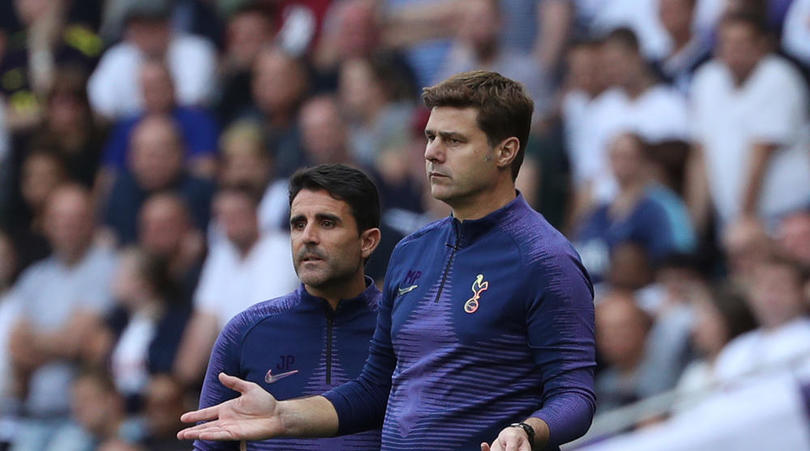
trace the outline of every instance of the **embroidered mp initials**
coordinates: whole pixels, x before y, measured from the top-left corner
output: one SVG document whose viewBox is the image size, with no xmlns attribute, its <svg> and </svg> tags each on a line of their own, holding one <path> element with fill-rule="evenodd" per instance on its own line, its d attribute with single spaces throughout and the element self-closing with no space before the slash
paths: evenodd
<svg viewBox="0 0 810 451">
<path fill-rule="evenodd" d="M 479 274 L 473 283 L 471 288 L 474 294 L 473 297 L 467 300 L 464 305 L 464 311 L 469 314 L 475 313 L 478 309 L 479 305 L 479 299 L 482 293 L 488 289 L 488 281 L 484 281 L 483 278 L 484 278 L 483 274 Z"/>
</svg>

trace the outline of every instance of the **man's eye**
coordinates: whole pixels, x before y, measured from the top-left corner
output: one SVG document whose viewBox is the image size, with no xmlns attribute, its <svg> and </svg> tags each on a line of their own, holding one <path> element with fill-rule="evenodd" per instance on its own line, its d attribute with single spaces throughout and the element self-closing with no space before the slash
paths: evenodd
<svg viewBox="0 0 810 451">
<path fill-rule="evenodd" d="M 300 221 L 299 222 L 295 222 L 292 224 L 292 228 L 295 230 L 303 230 L 305 226 L 304 222 Z"/>
<path fill-rule="evenodd" d="M 331 228 L 335 226 L 335 222 L 331 220 L 322 220 L 321 223 L 322 227 L 327 228 Z"/>
</svg>

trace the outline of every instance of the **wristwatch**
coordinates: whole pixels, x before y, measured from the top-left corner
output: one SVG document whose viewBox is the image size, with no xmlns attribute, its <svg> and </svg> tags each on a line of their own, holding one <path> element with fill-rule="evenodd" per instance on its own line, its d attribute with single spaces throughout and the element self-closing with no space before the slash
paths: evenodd
<svg viewBox="0 0 810 451">
<path fill-rule="evenodd" d="M 524 422 L 519 422 L 517 423 L 513 423 L 508 426 L 511 427 L 516 427 L 520 428 L 524 430 L 528 436 L 530 446 L 534 446 L 535 435 L 535 431 L 533 427 L 528 424 Z"/>
</svg>

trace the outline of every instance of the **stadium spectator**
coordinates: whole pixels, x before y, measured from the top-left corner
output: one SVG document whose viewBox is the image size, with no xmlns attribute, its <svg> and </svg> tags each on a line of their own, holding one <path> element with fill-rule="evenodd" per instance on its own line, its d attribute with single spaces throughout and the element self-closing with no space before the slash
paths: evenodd
<svg viewBox="0 0 810 451">
<path fill-rule="evenodd" d="M 341 108 L 347 118 L 348 128 L 348 146 L 352 159 L 367 167 L 373 167 L 381 155 L 404 140 L 409 126 L 409 121 L 414 110 L 413 95 L 410 82 L 399 67 L 392 55 L 376 54 L 367 58 L 354 58 L 346 60 L 341 64 L 340 71 L 338 93 Z"/>
<path fill-rule="evenodd" d="M 95 449 L 103 442 L 115 439 L 130 443 L 136 443 L 141 437 L 142 433 L 136 419 L 127 417 L 124 400 L 117 391 L 110 375 L 101 370 L 85 369 L 77 377 L 72 386 L 71 423 L 58 428 L 54 433 L 54 438 L 49 447 L 73 451 L 78 451 Z"/>
<path fill-rule="evenodd" d="M 160 193 L 150 196 L 142 205 L 138 219 L 138 245 L 151 256 L 166 260 L 170 277 L 180 290 L 181 301 L 188 304 L 196 287 L 201 269 L 203 256 L 206 249 L 202 231 L 195 228 L 186 203 L 181 196 L 173 193 Z"/>
<path fill-rule="evenodd" d="M 289 224 L 289 202 L 288 181 L 283 178 L 274 178 L 273 159 L 267 148 L 261 125 L 249 120 L 242 120 L 234 123 L 225 131 L 221 139 L 222 163 L 219 178 L 219 186 L 238 187 L 251 191 L 255 196 L 261 197 L 258 211 L 260 226 L 263 232 L 271 233 L 277 229 L 288 230 Z"/>
<path fill-rule="evenodd" d="M 676 387 L 677 399 L 674 413 L 684 413 L 697 404 L 704 390 L 711 389 L 719 382 L 715 370 L 717 359 L 726 344 L 738 336 L 755 328 L 756 323 L 743 295 L 731 287 L 725 287 L 702 295 L 693 296 L 692 303 L 695 308 L 695 319 L 691 329 L 692 341 L 699 357 L 687 366 L 680 378 Z"/>
<path fill-rule="evenodd" d="M 598 410 L 604 412 L 634 402 L 657 391 L 647 388 L 656 383 L 655 379 L 657 375 L 654 370 L 646 361 L 649 357 L 645 352 L 646 341 L 651 324 L 651 318 L 637 305 L 633 296 L 629 293 L 616 291 L 604 297 L 596 307 L 595 314 L 597 346 L 604 365 L 596 377 L 595 388 L 599 401 Z"/>
<path fill-rule="evenodd" d="M 326 96 L 316 96 L 307 100 L 301 107 L 298 120 L 301 137 L 301 147 L 303 160 L 308 165 L 315 165 L 354 161 L 354 157 L 350 150 L 347 129 L 336 100 L 332 97 Z"/>
<path fill-rule="evenodd" d="M 131 3 L 127 13 L 124 40 L 107 50 L 102 57 L 88 84 L 88 91 L 91 103 L 96 113 L 110 120 L 133 114 L 143 109 L 144 101 L 138 84 L 139 68 L 143 61 L 150 58 L 164 60 L 171 72 L 177 89 L 176 97 L 179 105 L 204 105 L 210 100 L 215 81 L 216 63 L 215 49 L 211 43 L 203 38 L 173 32 L 169 21 L 169 6 L 166 0 L 149 0 Z"/>
<path fill-rule="evenodd" d="M 807 87 L 798 71 L 785 60 L 769 51 L 761 18 L 742 15 L 726 16 L 720 26 L 716 57 L 697 72 L 693 82 L 691 119 L 696 147 L 690 167 L 690 184 L 693 191 L 689 199 L 693 217 L 700 228 L 707 226 L 712 204 L 721 229 L 741 216 L 758 216 L 771 226 L 778 216 L 805 206 L 810 198 L 810 184 L 806 183 L 810 158 L 809 143 L 804 131 L 808 121 L 807 104 L 808 100 Z"/>
<path fill-rule="evenodd" d="M 699 0 L 659 0 L 658 11 L 661 24 L 668 35 L 672 44 L 670 49 L 658 63 L 663 75 L 684 95 L 688 94 L 692 78 L 697 67 L 709 59 L 711 50 L 706 37 L 699 34 L 694 26 L 694 17 L 697 6 Z"/>
<path fill-rule="evenodd" d="M 177 193 L 186 201 L 196 227 L 200 230 L 206 230 L 210 213 L 210 204 L 214 189 L 213 182 L 190 175 L 183 165 L 184 145 L 177 126 L 170 117 L 161 115 L 151 115 L 141 120 L 132 132 L 131 149 L 129 157 L 129 172 L 117 176 L 108 196 L 104 210 L 104 224 L 110 228 L 120 245 L 135 242 L 137 235 L 137 216 L 143 203 L 149 195 L 162 191 L 169 191 Z"/>
<path fill-rule="evenodd" d="M 327 14 L 323 30 L 323 34 L 313 54 L 312 60 L 314 67 L 318 73 L 318 84 L 323 87 L 333 89 L 339 68 L 344 61 L 357 58 L 369 58 L 379 47 L 381 33 L 376 6 L 373 1 L 363 0 L 345 0 L 333 3 Z M 407 62 L 400 62 L 407 67 Z"/>
<path fill-rule="evenodd" d="M 263 126 L 268 148 L 275 160 L 275 177 L 287 177 L 303 162 L 299 148 L 300 142 L 300 134 L 296 123 L 299 107 L 305 99 L 309 85 L 308 75 L 302 62 L 290 56 L 278 47 L 267 47 L 262 49 L 256 57 L 253 68 L 252 81 L 253 110 L 246 113 L 246 116 L 257 119 Z"/>
<path fill-rule="evenodd" d="M 46 203 L 48 198 L 55 189 L 67 181 L 67 172 L 64 162 L 53 149 L 45 148 L 32 148 L 26 156 L 22 164 L 19 189 L 21 201 L 6 219 L 8 229 L 17 250 L 20 268 L 24 268 L 35 261 L 47 256 L 50 250 L 47 240 L 43 234 L 43 221 Z"/>
<path fill-rule="evenodd" d="M 601 43 L 595 40 L 579 40 L 572 43 L 567 50 L 565 59 L 566 67 L 561 104 L 561 113 L 564 123 L 566 148 L 575 190 L 579 191 L 584 189 L 586 183 L 596 169 L 594 167 L 598 162 L 587 152 L 596 145 L 589 142 L 595 138 L 593 131 L 595 127 L 593 116 L 604 99 L 601 95 L 607 87 L 607 82 L 601 67 Z"/>
<path fill-rule="evenodd" d="M 43 228 L 53 250 L 50 257 L 32 266 L 24 272 L 15 286 L 15 291 L 20 297 L 22 308 L 20 317 L 13 327 L 10 345 L 10 354 L 25 395 L 23 406 L 25 418 L 14 445 L 24 449 L 46 449 L 56 427 L 65 423 L 70 406 L 70 388 L 88 332 L 94 328 L 111 305 L 110 282 L 115 265 L 115 255 L 108 250 L 93 244 L 93 216 L 89 194 L 79 186 L 67 185 L 55 190 L 48 198 L 45 209 Z"/>
<path fill-rule="evenodd" d="M 590 186 L 577 196 L 586 204 L 591 199 L 610 199 L 615 193 L 616 187 L 610 173 L 607 159 L 609 146 L 618 134 L 629 132 L 637 134 L 645 141 L 652 144 L 671 139 L 684 139 L 688 131 L 686 100 L 673 89 L 659 82 L 640 53 L 638 39 L 630 29 L 621 28 L 612 32 L 605 38 L 601 51 L 601 60 L 606 81 L 610 88 L 600 95 L 599 106 L 590 123 L 594 136 L 585 150 L 574 151 L 574 155 L 594 160 L 591 171 L 585 177 L 590 180 Z"/>
<path fill-rule="evenodd" d="M 192 385 L 201 380 L 213 344 L 219 332 L 232 317 L 253 304 L 290 292 L 298 286 L 298 280 L 294 271 L 289 251 L 289 236 L 279 231 L 267 232 L 260 230 L 257 214 L 258 199 L 249 192 L 234 188 L 226 188 L 217 193 L 214 203 L 214 219 L 220 224 L 227 239 L 214 244 L 207 256 L 193 301 L 194 305 L 192 317 L 184 334 L 175 364 L 175 372 L 179 380 L 185 384 Z"/>
<path fill-rule="evenodd" d="M 439 72 L 439 78 L 444 79 L 454 74 L 475 69 L 489 70 L 497 72 L 522 83 L 533 100 L 535 107 L 534 121 L 539 121 L 550 107 L 547 74 L 544 68 L 527 52 L 521 52 L 503 46 L 500 41 L 501 29 L 504 24 L 499 1 L 487 0 L 467 0 L 458 20 L 457 31 L 450 50 Z"/>
<path fill-rule="evenodd" d="M 97 330 L 97 339 L 104 343 L 96 349 L 101 362 L 109 361 L 110 372 L 117 391 L 127 402 L 127 411 L 136 412 L 140 407 L 148 389 L 151 375 L 171 372 L 182 334 L 190 313 L 190 305 L 183 300 L 180 289 L 172 279 L 166 259 L 148 254 L 140 248 L 132 247 L 123 251 L 113 282 L 113 293 L 116 303 L 103 328 Z"/>
<path fill-rule="evenodd" d="M 655 197 L 649 176 L 648 161 L 644 144 L 637 136 L 629 134 L 619 135 L 613 142 L 610 151 L 610 162 L 614 176 L 619 186 L 619 194 L 609 203 L 602 203 L 592 211 L 578 228 L 574 238 L 581 253 L 585 265 L 593 279 L 597 281 L 601 280 L 608 269 L 609 255 L 614 246 L 627 241 L 632 241 L 640 245 L 645 249 L 649 261 L 654 263 L 676 249 L 675 236 L 673 232 L 673 226 L 662 203 Z"/>
<path fill-rule="evenodd" d="M 807 315 L 807 304 L 804 299 L 804 278 L 799 268 L 791 262 L 777 257 L 770 257 L 760 262 L 753 271 L 746 299 L 758 323 L 759 327 L 736 338 L 727 345 L 717 358 L 715 367 L 716 375 L 721 381 L 730 381 L 745 376 L 764 377 L 796 368 L 806 370 L 810 368 L 810 319 Z"/>
<path fill-rule="evenodd" d="M 186 147 L 185 164 L 190 173 L 202 177 L 212 178 L 216 169 L 216 155 L 218 135 L 218 126 L 213 116 L 206 110 L 199 107 L 178 105 L 175 96 L 175 85 L 168 67 L 162 60 L 148 59 L 140 65 L 138 78 L 143 101 L 143 110 L 132 116 L 125 117 L 117 122 L 104 149 L 104 166 L 118 172 L 125 171 L 130 150 L 131 136 L 138 123 L 150 115 L 168 115 L 173 119 L 179 128 Z"/>
<path fill-rule="evenodd" d="M 144 412 L 145 422 L 145 436 L 141 442 L 145 448 L 151 451 L 179 451 L 188 449 L 187 444 L 177 440 L 176 434 L 182 427 L 179 417 L 187 407 L 183 389 L 179 383 L 167 374 L 158 374 L 153 376 L 149 383 L 146 395 Z"/>
<path fill-rule="evenodd" d="M 10 129 L 16 131 L 30 131 L 39 123 L 48 108 L 42 100 L 66 66 L 75 68 L 86 76 L 93 68 L 103 48 L 103 43 L 96 33 L 92 10 L 101 8 L 99 0 L 83 2 L 44 2 L 36 0 L 19 0 L 7 3 L 8 7 L 4 12 L 4 22 L 14 24 L 7 28 L 8 35 L 0 55 L 0 76 L 5 82 L 0 84 L 0 93 L 7 102 L 7 119 Z M 89 16 L 81 13 L 90 11 Z"/>
<path fill-rule="evenodd" d="M 230 14 L 227 20 L 226 29 L 225 48 L 218 67 L 220 76 L 220 92 L 217 96 L 214 108 L 222 124 L 228 125 L 252 103 L 251 92 L 251 71 L 256 59 L 262 48 L 270 44 L 273 40 L 273 28 L 272 12 L 265 4 L 256 2 L 247 2 Z"/>
</svg>

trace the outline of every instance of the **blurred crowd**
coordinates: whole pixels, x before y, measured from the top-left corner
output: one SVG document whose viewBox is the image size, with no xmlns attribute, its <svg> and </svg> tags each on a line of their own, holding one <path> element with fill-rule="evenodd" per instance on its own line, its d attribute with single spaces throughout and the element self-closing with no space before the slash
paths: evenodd
<svg viewBox="0 0 810 451">
<path fill-rule="evenodd" d="M 6 0 L 0 8 L 0 450 L 168 450 L 189 448 L 174 439 L 181 411 L 194 408 L 211 347 L 224 323 L 249 305 L 292 291 L 298 284 L 289 252 L 287 178 L 300 166 L 343 162 L 364 169 L 378 184 L 383 205 L 383 243 L 367 265 L 367 273 L 381 284 L 391 250 L 400 238 L 450 211 L 425 191 L 423 128 L 428 116 L 419 99 L 421 89 L 459 71 L 487 68 L 522 82 L 535 102 L 534 124 L 517 185 L 529 202 L 574 243 L 595 284 L 599 414 L 669 390 L 687 394 L 712 389 L 744 375 L 786 365 L 810 366 L 810 84 L 810 0 Z M 667 414 L 677 415 L 698 401 L 686 395 Z"/>
</svg>

